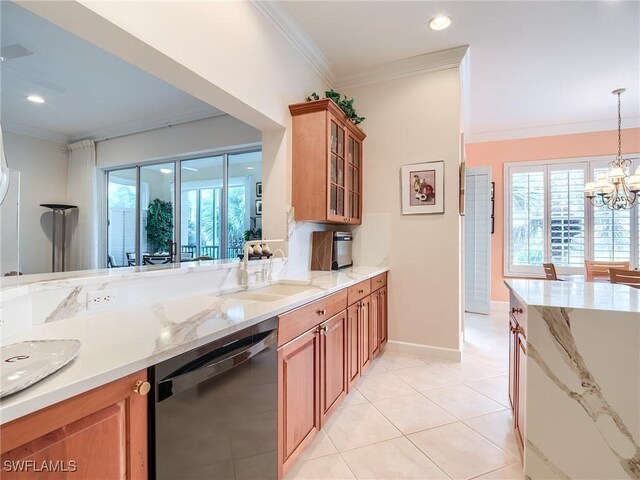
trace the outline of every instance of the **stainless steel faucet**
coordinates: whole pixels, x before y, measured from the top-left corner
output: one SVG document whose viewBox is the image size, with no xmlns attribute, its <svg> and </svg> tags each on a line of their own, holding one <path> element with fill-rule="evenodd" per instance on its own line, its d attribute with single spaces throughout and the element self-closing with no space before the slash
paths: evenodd
<svg viewBox="0 0 640 480">
<path fill-rule="evenodd" d="M 272 243 L 282 243 L 285 241 L 281 239 L 277 239 L 271 240 L 262 239 L 260 240 L 252 240 L 244 242 L 243 251 L 243 267 L 238 270 L 238 279 L 240 284 L 242 288 L 246 290 L 248 288 L 249 282 L 248 268 L 249 248 L 247 247 L 252 247 L 254 245 Z"/>
</svg>

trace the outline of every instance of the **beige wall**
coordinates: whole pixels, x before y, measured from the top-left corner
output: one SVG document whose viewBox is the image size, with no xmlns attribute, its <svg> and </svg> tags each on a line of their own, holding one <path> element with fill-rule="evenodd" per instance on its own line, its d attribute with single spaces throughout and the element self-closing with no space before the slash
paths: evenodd
<svg viewBox="0 0 640 480">
<path fill-rule="evenodd" d="M 361 250 L 358 257 L 379 259 L 371 261 L 385 262 L 383 250 L 388 248 L 388 263 L 391 269 L 389 290 L 390 312 L 389 336 L 391 341 L 446 349 L 452 354 L 459 350 L 461 317 L 460 298 L 461 263 L 460 258 L 461 224 L 458 208 L 458 194 L 460 102 L 460 70 L 456 68 L 372 85 L 352 88 L 344 92 L 355 99 L 356 111 L 367 118 L 361 127 L 368 134 L 364 144 L 364 223 L 355 236 Z M 445 161 L 445 213 L 441 215 L 401 215 L 400 169 L 401 165 L 438 160 Z"/>
<path fill-rule="evenodd" d="M 216 117 L 158 129 L 98 142 L 96 152 L 98 168 L 108 168 L 120 165 L 171 158 L 186 155 L 193 155 L 218 149 L 225 149 L 241 146 L 257 144 L 262 140 L 260 131 L 228 115 Z"/>
<path fill-rule="evenodd" d="M 5 131 L 4 138 L 4 148 L 9 167 L 21 172 L 20 191 L 20 268 L 23 273 L 39 273 L 51 271 L 51 211 L 38 205 L 42 203 L 65 203 L 67 194 L 67 175 L 68 155 L 65 145 Z M 60 244 L 61 223 L 58 223 L 58 235 L 56 244 Z"/>
</svg>

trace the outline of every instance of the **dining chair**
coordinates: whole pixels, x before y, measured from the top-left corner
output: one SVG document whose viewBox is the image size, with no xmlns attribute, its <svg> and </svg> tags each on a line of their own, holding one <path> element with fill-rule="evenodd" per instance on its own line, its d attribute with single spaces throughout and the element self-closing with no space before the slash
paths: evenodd
<svg viewBox="0 0 640 480">
<path fill-rule="evenodd" d="M 543 266 L 546 280 L 559 280 L 557 276 L 557 271 L 556 273 L 555 265 L 552 263 L 543 263 Z"/>
<path fill-rule="evenodd" d="M 636 288 L 640 289 L 640 271 L 636 270 L 622 269 L 618 269 L 612 268 L 609 270 L 610 274 L 610 279 L 611 283 L 624 284 Z"/>
<path fill-rule="evenodd" d="M 611 268 L 618 269 L 629 269 L 630 265 L 629 261 L 610 262 L 596 261 L 585 260 L 586 281 L 592 281 L 597 278 L 604 278 L 609 279 L 610 277 L 609 271 Z"/>
</svg>

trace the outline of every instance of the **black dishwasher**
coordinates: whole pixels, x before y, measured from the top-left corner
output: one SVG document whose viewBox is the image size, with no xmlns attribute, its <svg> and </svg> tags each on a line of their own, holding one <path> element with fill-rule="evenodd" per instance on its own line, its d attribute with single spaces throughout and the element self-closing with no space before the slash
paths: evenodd
<svg viewBox="0 0 640 480">
<path fill-rule="evenodd" d="M 149 378 L 153 386 L 149 407 L 149 479 L 275 479 L 277 475 L 277 319 L 273 318 L 156 365 L 149 369 Z"/>
</svg>

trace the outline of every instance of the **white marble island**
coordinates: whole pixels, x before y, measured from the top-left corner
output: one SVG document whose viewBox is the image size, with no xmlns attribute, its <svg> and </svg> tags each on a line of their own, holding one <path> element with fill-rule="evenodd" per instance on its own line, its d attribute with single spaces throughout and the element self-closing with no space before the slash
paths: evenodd
<svg viewBox="0 0 640 480">
<path fill-rule="evenodd" d="M 514 279 L 505 282 L 511 291 L 512 321 L 523 325 L 516 334 L 523 340 L 520 374 L 514 396 L 516 427 L 519 419 L 524 453 L 524 470 L 527 478 L 536 479 L 565 478 L 578 479 L 640 479 L 640 291 L 623 285 Z"/>
</svg>

